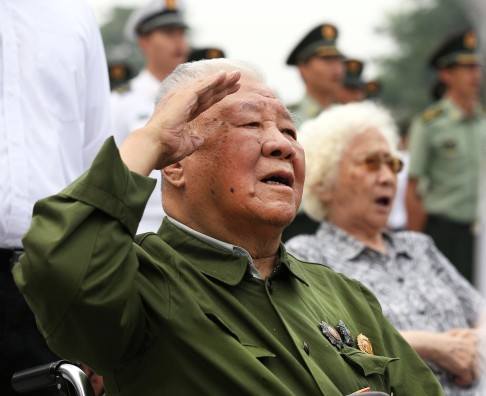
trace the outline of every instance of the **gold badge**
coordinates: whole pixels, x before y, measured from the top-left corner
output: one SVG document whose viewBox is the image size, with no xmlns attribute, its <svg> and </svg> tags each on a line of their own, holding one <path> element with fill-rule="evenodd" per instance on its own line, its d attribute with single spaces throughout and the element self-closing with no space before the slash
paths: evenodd
<svg viewBox="0 0 486 396">
<path fill-rule="evenodd" d="M 323 25 L 321 29 L 321 36 L 327 40 L 332 40 L 336 38 L 337 34 L 337 32 L 334 26 L 325 24 L 327 25 Z"/>
<path fill-rule="evenodd" d="M 221 58 L 222 56 L 222 52 L 217 49 L 209 49 L 207 53 L 207 57 L 208 59 Z"/>
<path fill-rule="evenodd" d="M 361 334 L 360 333 L 357 337 L 357 343 L 360 350 L 368 354 L 373 355 L 374 355 L 374 351 L 371 343 L 369 339 L 365 335 Z"/>
<path fill-rule="evenodd" d="M 366 90 L 371 94 L 373 94 L 377 92 L 379 87 L 378 83 L 374 82 L 368 82 L 366 85 Z"/>
<path fill-rule="evenodd" d="M 468 31 L 464 36 L 464 42 L 463 40 L 464 45 L 467 49 L 471 49 L 476 47 L 477 45 L 477 39 L 475 33 L 471 31 Z"/>
<path fill-rule="evenodd" d="M 125 68 L 123 66 L 119 65 L 116 65 L 111 68 L 110 73 L 111 78 L 116 80 L 121 79 L 126 77 L 127 72 Z"/>
<path fill-rule="evenodd" d="M 352 60 L 349 60 L 347 64 L 349 72 L 353 73 L 357 73 L 358 72 L 360 68 L 360 64 L 356 61 Z"/>
<path fill-rule="evenodd" d="M 177 8 L 176 0 L 166 0 L 166 9 L 171 10 L 176 10 Z"/>
</svg>

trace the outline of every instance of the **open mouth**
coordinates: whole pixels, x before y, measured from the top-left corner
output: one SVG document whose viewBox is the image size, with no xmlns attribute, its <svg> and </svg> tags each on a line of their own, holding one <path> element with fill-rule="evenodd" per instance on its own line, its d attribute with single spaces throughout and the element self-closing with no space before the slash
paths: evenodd
<svg viewBox="0 0 486 396">
<path fill-rule="evenodd" d="M 293 183 L 293 176 L 289 175 L 278 174 L 274 174 L 264 178 L 260 180 L 262 182 L 269 185 L 281 185 L 289 187 L 292 187 Z"/>
<path fill-rule="evenodd" d="M 389 197 L 381 197 L 375 200 L 375 202 L 379 205 L 384 207 L 388 207 L 391 203 L 391 198 Z"/>
</svg>

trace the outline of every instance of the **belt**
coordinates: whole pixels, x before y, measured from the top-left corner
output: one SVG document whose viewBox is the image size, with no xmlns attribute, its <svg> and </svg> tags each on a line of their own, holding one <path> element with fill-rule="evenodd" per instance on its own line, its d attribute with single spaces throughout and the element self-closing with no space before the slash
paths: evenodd
<svg viewBox="0 0 486 396">
<path fill-rule="evenodd" d="M 19 260 L 20 256 L 25 252 L 21 249 L 10 249 L 0 248 L 0 271 L 6 271 L 10 272 L 14 266 Z"/>
</svg>

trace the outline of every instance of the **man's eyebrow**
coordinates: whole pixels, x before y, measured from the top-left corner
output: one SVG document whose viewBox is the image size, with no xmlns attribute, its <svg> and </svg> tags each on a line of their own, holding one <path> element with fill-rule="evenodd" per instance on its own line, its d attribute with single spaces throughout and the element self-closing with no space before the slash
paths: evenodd
<svg viewBox="0 0 486 396">
<path fill-rule="evenodd" d="M 258 111 L 265 107 L 265 104 L 252 102 L 243 102 L 237 105 L 240 106 L 245 110 Z M 285 106 L 283 111 L 279 111 L 281 113 L 290 120 L 295 123 L 296 119 L 296 118 Z"/>
<path fill-rule="evenodd" d="M 299 116 L 290 111 L 289 111 L 286 107 L 285 114 L 291 122 L 295 125 L 297 125 L 297 124 L 300 120 Z"/>
<path fill-rule="evenodd" d="M 244 110 L 248 110 L 257 111 L 261 109 L 262 108 L 261 104 L 256 104 L 253 102 L 243 102 L 239 104 Z"/>
</svg>

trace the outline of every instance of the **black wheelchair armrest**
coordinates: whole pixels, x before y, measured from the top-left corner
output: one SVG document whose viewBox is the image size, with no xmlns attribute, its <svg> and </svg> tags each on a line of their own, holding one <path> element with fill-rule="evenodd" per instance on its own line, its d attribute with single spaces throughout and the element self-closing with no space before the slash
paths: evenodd
<svg viewBox="0 0 486 396">
<path fill-rule="evenodd" d="M 73 387 L 77 396 L 95 396 L 93 389 L 87 377 L 81 369 L 69 361 L 65 360 L 61 360 L 27 369 L 14 373 L 11 381 L 13 389 L 18 392 L 22 393 L 45 388 L 52 386 L 56 386 L 60 390 L 60 394 L 64 394 L 71 395 L 65 381 Z"/>
</svg>

